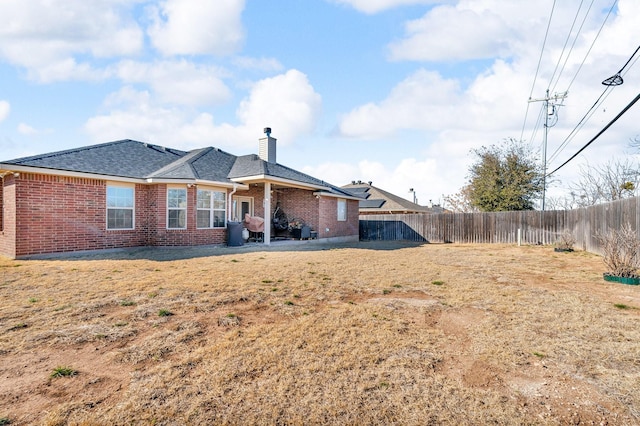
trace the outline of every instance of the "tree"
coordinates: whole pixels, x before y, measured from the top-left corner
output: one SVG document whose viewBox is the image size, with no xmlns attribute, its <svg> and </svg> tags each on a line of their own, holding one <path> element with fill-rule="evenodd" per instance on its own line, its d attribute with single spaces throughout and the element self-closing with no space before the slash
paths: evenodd
<svg viewBox="0 0 640 426">
<path fill-rule="evenodd" d="M 478 208 L 472 205 L 470 198 L 470 185 L 464 185 L 459 192 L 454 194 L 450 195 L 444 197 L 445 207 L 453 212 L 458 213 L 468 213 L 477 212 L 480 210 Z"/>
<path fill-rule="evenodd" d="M 617 200 L 637 195 L 637 190 L 640 183 L 640 171 L 636 165 L 627 159 L 621 160 L 610 161 L 605 164 L 595 167 L 584 166 L 580 168 L 580 178 L 578 182 L 569 186 L 571 198 L 576 207 L 584 207 Z"/>
<path fill-rule="evenodd" d="M 504 211 L 533 210 L 535 200 L 541 197 L 543 189 L 543 171 L 536 158 L 528 147 L 511 138 L 505 140 L 503 145 L 493 145 L 472 151 L 477 157 L 477 161 L 472 164 L 469 170 L 469 198 L 471 205 L 483 211 Z"/>
</svg>

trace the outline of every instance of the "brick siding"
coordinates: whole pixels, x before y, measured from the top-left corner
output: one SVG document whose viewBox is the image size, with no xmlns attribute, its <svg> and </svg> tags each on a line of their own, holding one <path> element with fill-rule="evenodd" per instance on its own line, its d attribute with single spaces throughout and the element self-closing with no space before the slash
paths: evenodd
<svg viewBox="0 0 640 426">
<path fill-rule="evenodd" d="M 186 230 L 166 230 L 166 185 L 135 185 L 135 230 L 106 230 L 106 180 L 90 179 L 23 173 L 15 180 L 9 175 L 3 181 L 3 196 L 4 226 L 0 236 L 0 254 L 12 257 L 47 253 L 145 246 L 177 246 L 219 244 L 226 242 L 226 228 L 195 229 L 195 188 L 188 189 L 189 205 Z"/>
<path fill-rule="evenodd" d="M 2 229 L 0 232 L 0 254 L 15 258 L 16 246 L 15 248 L 16 236 L 16 227 L 15 220 L 16 216 L 15 203 L 15 177 L 12 175 L 7 175 L 2 180 L 2 208 L 0 213 L 2 214 Z"/>
<path fill-rule="evenodd" d="M 187 229 L 167 229 L 167 184 L 146 185 L 135 184 L 135 230 L 106 230 L 106 180 L 27 173 L 22 173 L 18 176 L 9 174 L 1 180 L 0 203 L 1 222 L 0 235 L 0 255 L 15 257 L 37 254 L 145 246 L 184 246 L 222 244 L 226 242 L 227 228 L 196 229 L 196 209 L 197 187 L 187 188 Z M 278 202 L 290 221 L 299 218 L 318 233 L 318 238 L 358 235 L 358 201 L 347 200 L 347 221 L 337 221 L 337 197 L 315 197 L 314 191 L 291 188 L 278 188 L 273 191 L 271 216 Z M 265 217 L 263 202 L 265 187 L 251 185 L 248 191 L 238 191 L 235 195 L 254 198 L 254 215 Z"/>
</svg>

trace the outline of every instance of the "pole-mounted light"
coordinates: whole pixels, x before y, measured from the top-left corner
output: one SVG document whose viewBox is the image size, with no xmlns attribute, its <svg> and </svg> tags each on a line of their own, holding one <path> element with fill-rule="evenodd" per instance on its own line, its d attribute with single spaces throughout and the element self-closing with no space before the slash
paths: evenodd
<svg viewBox="0 0 640 426">
<path fill-rule="evenodd" d="M 622 85 L 624 81 L 620 73 L 616 73 L 615 75 L 608 78 L 603 81 L 602 82 L 603 85 L 610 86 L 617 86 Z"/>
</svg>

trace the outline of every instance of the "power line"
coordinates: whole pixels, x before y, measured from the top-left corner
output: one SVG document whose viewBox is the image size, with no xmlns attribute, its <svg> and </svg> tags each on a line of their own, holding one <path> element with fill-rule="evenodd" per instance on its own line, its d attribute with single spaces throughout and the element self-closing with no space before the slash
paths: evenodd
<svg viewBox="0 0 640 426">
<path fill-rule="evenodd" d="M 637 102 L 640 98 L 640 92 L 626 107 L 599 132 L 577 152 L 566 161 L 554 170 L 546 175 L 547 177 L 558 171 L 576 157 L 600 136 Z"/>
<path fill-rule="evenodd" d="M 551 91 L 554 92 L 566 65 L 571 54 L 572 53 L 579 36 L 590 12 L 592 7 L 595 0 L 591 0 L 591 2 L 588 8 L 577 31 L 570 49 L 566 57 L 559 75 Z M 576 19 L 577 17 L 582 5 L 582 1 L 581 4 L 576 15 Z M 567 87 L 567 92 L 569 89 Z M 572 26 L 573 29 L 573 23 Z M 575 24 L 575 19 L 574 22 Z"/>
<path fill-rule="evenodd" d="M 532 85 L 529 97 L 530 100 L 532 97 L 540 67 L 548 36 L 550 27 L 552 20 L 556 3 L 556 0 L 554 0 L 552 6 L 546 30 L 539 58 Z M 527 119 L 529 108 L 529 103 L 527 103 L 523 125 L 522 127 L 520 140 L 522 140 Z"/>
<path fill-rule="evenodd" d="M 569 91 L 573 83 L 577 77 L 591 51 L 594 46 L 596 41 L 599 37 L 609 17 L 614 9 L 616 5 L 618 0 L 614 0 L 612 5 L 607 14 L 596 35 L 593 40 L 591 45 L 587 51 L 583 59 L 574 76 L 565 91 Z"/>
<path fill-rule="evenodd" d="M 611 87 L 604 88 L 604 90 L 590 108 L 584 115 L 578 123 L 565 139 L 549 158 L 549 162 L 552 162 L 573 138 L 579 129 L 583 127 L 587 119 L 591 117 L 595 112 L 595 108 L 606 98 L 605 94 L 611 91 Z"/>
<path fill-rule="evenodd" d="M 576 22 L 579 15 L 580 9 L 582 8 L 583 0 L 581 1 L 568 33 L 566 39 L 559 57 L 551 77 L 549 80 L 549 84 L 546 89 L 550 89 L 552 83 L 554 79 L 559 66 L 561 62 L 572 32 Z M 564 71 L 564 66 L 563 66 L 558 76 L 559 81 L 563 69 Z M 567 59 L 571 53 L 570 51 L 567 55 Z M 566 64 L 566 59 L 564 63 Z M 576 37 L 577 40 L 577 34 Z"/>
<path fill-rule="evenodd" d="M 597 99 L 570 133 L 550 157 L 549 162 L 553 161 L 575 135 L 579 129 L 583 127 L 586 122 L 595 112 L 595 108 L 605 100 L 611 92 L 612 86 L 620 85 L 623 81 L 621 74 L 637 54 L 640 49 L 639 45 L 623 66 L 615 75 L 607 79 L 602 83 L 607 86 Z M 608 81 L 615 81 L 615 83 L 604 83 Z M 639 59 L 635 58 L 634 64 Z"/>
<path fill-rule="evenodd" d="M 551 103 L 551 107 L 554 113 L 549 114 L 549 101 L 560 101 L 560 104 L 568 95 L 568 91 L 560 94 L 556 93 L 553 97 L 549 95 L 549 91 L 547 88 L 545 97 L 540 99 L 530 99 L 529 102 L 544 102 L 544 115 L 545 119 L 544 123 L 543 146 L 543 166 L 542 199 L 542 210 L 545 210 L 547 166 L 547 139 L 549 124 L 549 116 L 553 114 L 555 117 L 555 104 Z M 550 126 L 556 125 L 557 121 Z"/>
</svg>

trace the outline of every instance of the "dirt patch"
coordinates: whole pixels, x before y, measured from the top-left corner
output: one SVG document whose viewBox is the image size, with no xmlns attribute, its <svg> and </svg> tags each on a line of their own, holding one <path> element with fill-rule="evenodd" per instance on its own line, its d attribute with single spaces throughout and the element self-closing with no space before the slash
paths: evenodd
<svg viewBox="0 0 640 426">
<path fill-rule="evenodd" d="M 547 247 L 362 243 L 329 247 L 151 250 L 29 261 L 0 260 L 0 417 L 14 424 L 143 424 L 264 423 L 311 424 L 327 423 L 476 424 L 637 424 L 640 420 L 640 289 L 602 281 L 602 259 L 586 253 L 555 253 Z M 51 378 L 52 371 L 66 365 L 78 373 L 69 377 Z"/>
</svg>

